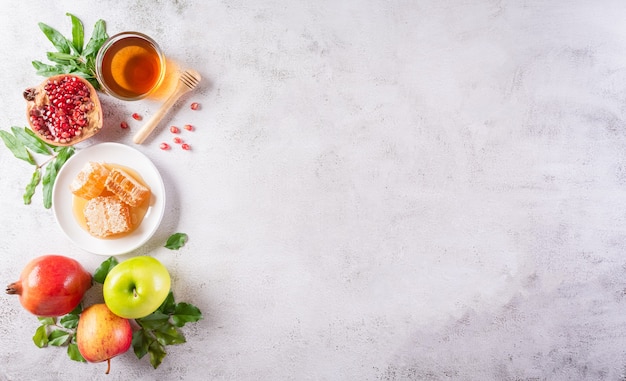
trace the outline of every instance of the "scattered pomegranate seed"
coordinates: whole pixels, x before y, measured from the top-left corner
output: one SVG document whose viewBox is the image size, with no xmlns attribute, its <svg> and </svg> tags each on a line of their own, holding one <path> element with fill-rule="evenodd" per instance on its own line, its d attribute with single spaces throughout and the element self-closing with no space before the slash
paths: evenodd
<svg viewBox="0 0 626 381">
<path fill-rule="evenodd" d="M 184 129 L 188 131 L 192 131 L 194 129 L 192 125 L 188 124 L 186 124 L 185 126 L 184 124 Z"/>
<path fill-rule="evenodd" d="M 185 143 L 181 145 L 181 148 L 184 150 L 190 150 L 191 148 L 189 144 Z"/>
<path fill-rule="evenodd" d="M 120 123 L 120 127 L 123 129 L 127 129 L 129 126 L 127 125 L 129 124 L 124 121 L 123 121 Z"/>
<path fill-rule="evenodd" d="M 179 128 L 175 126 L 171 126 L 170 128 L 170 132 L 176 134 L 177 134 L 181 131 L 180 130 Z"/>
<path fill-rule="evenodd" d="M 142 120 L 141 114 L 140 116 L 138 113 L 133 113 L 132 116 L 132 118 L 139 121 L 140 120 Z"/>
<path fill-rule="evenodd" d="M 197 110 L 199 107 L 199 103 L 195 102 L 193 102 L 192 104 L 191 102 L 190 108 L 193 110 Z"/>
<path fill-rule="evenodd" d="M 173 140 L 174 143 L 179 144 L 183 143 L 183 140 L 179 137 L 174 137 Z"/>
<path fill-rule="evenodd" d="M 160 145 L 160 149 L 163 150 L 168 150 L 170 148 L 169 144 L 168 144 L 164 142 L 163 141 Z"/>
</svg>

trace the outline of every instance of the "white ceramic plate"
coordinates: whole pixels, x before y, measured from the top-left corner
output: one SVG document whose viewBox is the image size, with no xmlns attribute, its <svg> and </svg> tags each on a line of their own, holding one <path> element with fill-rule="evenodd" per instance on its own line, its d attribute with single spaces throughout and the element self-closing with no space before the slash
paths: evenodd
<svg viewBox="0 0 626 381">
<path fill-rule="evenodd" d="M 154 234 L 162 219 L 165 207 L 165 188 L 161 177 L 156 167 L 144 154 L 129 146 L 117 143 L 102 143 L 78 151 L 66 162 L 59 172 L 53 189 L 52 200 L 52 206 L 56 220 L 64 232 L 76 245 L 89 252 L 101 255 L 118 255 L 127 253 L 141 246 Z M 96 161 L 121 165 L 134 170 L 139 174 L 150 188 L 152 194 L 149 208 L 142 222 L 131 234 L 115 239 L 100 239 L 91 235 L 80 226 L 73 213 L 73 195 L 69 189 L 71 183 L 87 161 Z"/>
</svg>

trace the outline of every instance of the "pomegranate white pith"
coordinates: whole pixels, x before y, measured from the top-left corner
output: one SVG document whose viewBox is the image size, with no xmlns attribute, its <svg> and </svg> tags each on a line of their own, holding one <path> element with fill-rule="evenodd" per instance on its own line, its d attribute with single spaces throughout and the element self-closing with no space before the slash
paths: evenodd
<svg viewBox="0 0 626 381">
<path fill-rule="evenodd" d="M 66 146 L 75 144 L 96 134 L 102 128 L 102 111 L 99 99 L 96 91 L 90 83 L 81 77 L 69 74 L 63 74 L 48 78 L 36 88 L 29 88 L 24 91 L 24 97 L 27 102 L 27 116 L 31 129 L 43 139 L 53 145 Z"/>
</svg>

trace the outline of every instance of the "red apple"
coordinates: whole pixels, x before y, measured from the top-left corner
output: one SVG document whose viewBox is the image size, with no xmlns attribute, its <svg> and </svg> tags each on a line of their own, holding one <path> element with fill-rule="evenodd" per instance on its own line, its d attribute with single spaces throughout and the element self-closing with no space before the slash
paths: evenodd
<svg viewBox="0 0 626 381">
<path fill-rule="evenodd" d="M 38 316 L 60 316 L 71 312 L 81 301 L 85 292 L 92 286 L 92 276 L 76 260 L 60 255 L 45 255 L 33 259 L 22 270 L 19 280 L 8 285 L 5 293 L 19 295 L 22 306 L 30 312 Z"/>
<path fill-rule="evenodd" d="M 107 367 L 106 374 L 108 374 L 110 369 L 110 359 L 125 352 L 130 348 L 132 340 L 132 330 L 129 320 L 118 316 L 111 312 L 105 304 L 96 304 L 89 307 L 82 312 L 80 316 L 76 333 L 77 346 L 82 356 L 89 362 L 98 362 L 107 361 Z"/>
</svg>

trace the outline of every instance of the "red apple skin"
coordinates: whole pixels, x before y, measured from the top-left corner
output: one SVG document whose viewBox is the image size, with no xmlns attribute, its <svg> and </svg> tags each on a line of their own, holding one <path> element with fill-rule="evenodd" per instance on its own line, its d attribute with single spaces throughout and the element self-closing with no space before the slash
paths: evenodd
<svg viewBox="0 0 626 381">
<path fill-rule="evenodd" d="M 7 294 L 17 294 L 23 307 L 34 315 L 51 317 L 64 315 L 72 311 L 81 301 L 85 293 L 92 285 L 92 275 L 84 269 L 80 263 L 71 258 L 60 255 L 51 254 L 37 257 L 29 262 L 22 271 L 19 280 L 8 285 L 6 289 Z"/>
<path fill-rule="evenodd" d="M 127 351 L 130 348 L 132 339 L 132 329 L 129 320 L 118 316 L 112 313 L 104 303 L 93 305 L 84 310 L 81 314 L 79 320 L 76 335 L 77 345 L 80 353 L 86 360 L 93 363 L 108 360 Z"/>
</svg>

